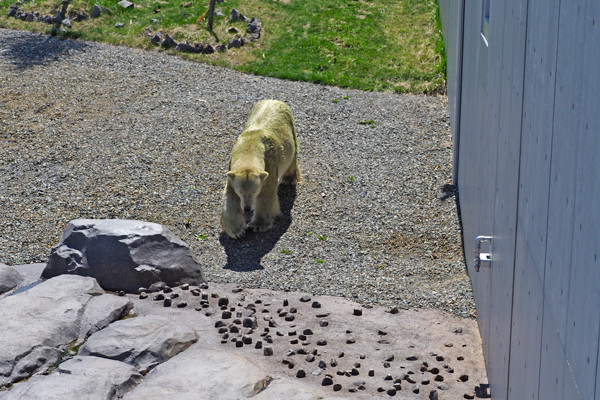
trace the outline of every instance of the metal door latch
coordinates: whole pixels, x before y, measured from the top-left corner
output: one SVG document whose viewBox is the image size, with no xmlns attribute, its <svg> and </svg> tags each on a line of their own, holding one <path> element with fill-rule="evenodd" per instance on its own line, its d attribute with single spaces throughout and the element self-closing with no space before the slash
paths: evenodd
<svg viewBox="0 0 600 400">
<path fill-rule="evenodd" d="M 481 253 L 481 246 L 482 242 L 492 242 L 492 236 L 478 236 L 476 239 L 476 245 L 474 251 L 475 256 L 474 263 L 475 270 L 479 273 L 481 262 L 491 262 L 492 260 L 491 253 Z"/>
</svg>

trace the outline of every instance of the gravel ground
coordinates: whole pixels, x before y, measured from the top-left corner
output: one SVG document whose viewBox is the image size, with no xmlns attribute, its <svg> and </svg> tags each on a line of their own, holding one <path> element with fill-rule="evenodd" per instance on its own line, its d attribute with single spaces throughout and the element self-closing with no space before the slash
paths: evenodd
<svg viewBox="0 0 600 400">
<path fill-rule="evenodd" d="M 67 222 L 76 218 L 121 218 L 146 220 L 166 225 L 189 244 L 209 281 L 237 283 L 246 287 L 299 291 L 344 297 L 368 305 L 437 308 L 466 318 L 476 315 L 470 283 L 464 267 L 456 205 L 452 197 L 443 201 L 441 187 L 451 182 L 452 149 L 446 98 L 364 92 L 246 75 L 234 71 L 186 61 L 165 54 L 70 40 L 61 41 L 42 35 L 0 29 L 0 262 L 11 264 L 47 261 L 52 246 L 57 243 Z M 218 222 L 229 152 L 255 101 L 271 97 L 289 103 L 296 121 L 300 146 L 299 163 L 304 179 L 296 188 L 279 188 L 283 215 L 271 232 L 247 235 L 243 240 L 235 241 L 222 234 Z"/>
</svg>

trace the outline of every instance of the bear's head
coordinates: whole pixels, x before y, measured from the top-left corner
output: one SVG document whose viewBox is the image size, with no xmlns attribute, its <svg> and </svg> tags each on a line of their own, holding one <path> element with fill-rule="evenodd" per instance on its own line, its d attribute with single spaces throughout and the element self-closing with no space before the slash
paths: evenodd
<svg viewBox="0 0 600 400">
<path fill-rule="evenodd" d="M 255 170 L 244 170 L 240 171 L 230 171 L 226 173 L 231 186 L 240 199 L 240 205 L 243 211 L 246 212 L 255 211 L 256 199 L 261 191 L 263 183 L 269 175 L 269 173 L 265 171 Z"/>
</svg>

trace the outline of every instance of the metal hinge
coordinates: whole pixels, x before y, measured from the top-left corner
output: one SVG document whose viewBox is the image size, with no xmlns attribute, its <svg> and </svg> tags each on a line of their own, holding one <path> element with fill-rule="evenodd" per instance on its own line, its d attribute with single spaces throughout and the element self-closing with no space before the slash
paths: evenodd
<svg viewBox="0 0 600 400">
<path fill-rule="evenodd" d="M 492 236 L 478 236 L 476 239 L 476 245 L 474 251 L 475 254 L 474 265 L 476 271 L 479 272 L 481 264 L 481 262 L 492 262 L 491 252 L 485 253 L 481 253 L 481 246 L 482 242 L 492 242 Z"/>
</svg>

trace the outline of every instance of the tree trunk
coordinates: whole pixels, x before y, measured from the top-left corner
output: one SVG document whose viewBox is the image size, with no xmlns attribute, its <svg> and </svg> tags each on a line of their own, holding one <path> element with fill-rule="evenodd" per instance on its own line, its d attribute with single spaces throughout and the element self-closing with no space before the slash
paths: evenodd
<svg viewBox="0 0 600 400">
<path fill-rule="evenodd" d="M 213 30 L 213 23 L 214 11 L 216 0 L 211 0 L 209 1 L 208 16 L 208 29 L 211 33 Z"/>
<path fill-rule="evenodd" d="M 62 3 L 62 8 L 59 14 L 60 18 L 56 21 L 51 34 L 55 35 L 57 34 L 60 28 L 60 26 L 65 17 L 66 17 L 67 9 L 70 3 L 70 0 L 63 0 Z"/>
</svg>

